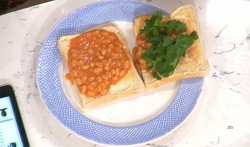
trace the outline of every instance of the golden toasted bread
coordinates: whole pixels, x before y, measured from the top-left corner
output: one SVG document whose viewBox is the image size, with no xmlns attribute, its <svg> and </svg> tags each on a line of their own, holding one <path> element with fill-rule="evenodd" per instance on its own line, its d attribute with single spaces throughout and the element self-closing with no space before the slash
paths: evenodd
<svg viewBox="0 0 250 147">
<path fill-rule="evenodd" d="M 146 70 L 142 70 L 142 74 L 143 78 L 146 88 L 155 88 L 172 81 L 174 81 L 186 78 L 196 77 L 200 77 L 204 76 L 208 74 L 210 69 L 209 64 L 204 53 L 204 48 L 201 36 L 200 28 L 198 19 L 195 8 L 191 5 L 186 5 L 176 9 L 168 16 L 164 16 L 163 19 L 167 20 L 174 19 L 182 22 L 186 24 L 187 28 L 187 32 L 184 32 L 188 34 L 189 34 L 194 31 L 196 31 L 198 35 L 198 39 L 194 41 L 194 42 L 191 47 L 188 48 L 184 57 L 181 57 L 177 66 L 175 69 L 174 73 L 168 77 L 164 78 L 160 80 L 153 78 L 152 74 Z M 138 16 L 135 20 L 134 28 L 134 32 L 136 36 L 143 27 L 144 27 L 145 23 L 144 23 L 146 19 L 150 19 L 152 15 L 140 15 L 142 16 Z"/>
<path fill-rule="evenodd" d="M 122 44 L 125 51 L 129 58 L 131 65 L 131 69 L 126 74 L 117 84 L 113 85 L 111 85 L 110 91 L 106 94 L 102 96 L 97 98 L 92 98 L 84 96 L 86 95 L 81 94 L 77 87 L 76 87 L 80 100 L 81 100 L 81 104 L 83 108 L 89 108 L 100 105 L 105 103 L 110 102 L 122 97 L 127 96 L 138 93 L 144 90 L 146 88 L 145 87 L 133 64 L 126 41 L 120 31 L 114 26 L 109 25 L 111 26 L 109 26 L 104 27 L 99 29 L 103 29 L 107 31 L 115 33 Z M 80 35 L 81 34 L 75 34 L 77 35 L 72 35 L 64 36 L 60 37 L 57 43 L 58 48 L 62 57 L 63 57 L 63 61 L 67 63 L 68 59 L 68 54 L 70 42 L 71 39 L 76 37 Z"/>
</svg>

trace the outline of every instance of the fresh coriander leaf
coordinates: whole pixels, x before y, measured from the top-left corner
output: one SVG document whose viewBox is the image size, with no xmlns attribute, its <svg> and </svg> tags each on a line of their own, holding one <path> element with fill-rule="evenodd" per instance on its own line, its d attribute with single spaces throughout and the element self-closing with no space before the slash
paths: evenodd
<svg viewBox="0 0 250 147">
<path fill-rule="evenodd" d="M 166 32 L 173 32 L 174 30 L 174 25 L 175 27 L 174 22 L 174 21 L 171 20 L 169 21 L 165 24 L 163 24 L 163 28 L 166 30 L 168 31 Z"/>
<path fill-rule="evenodd" d="M 178 64 L 179 58 L 175 58 L 174 61 L 168 64 L 168 69 L 167 67 L 166 73 L 165 71 L 162 75 L 165 77 L 167 77 L 173 74 L 175 69 Z"/>
<path fill-rule="evenodd" d="M 152 25 L 152 21 L 150 19 L 146 19 L 145 22 L 145 26 L 147 27 Z"/>
<path fill-rule="evenodd" d="M 193 31 L 190 35 L 193 39 L 197 40 L 198 38 L 197 32 Z"/>
<path fill-rule="evenodd" d="M 162 62 L 158 62 L 157 64 L 156 62 L 155 69 L 157 70 L 161 70 L 161 69 L 164 65 L 164 63 Z"/>
<path fill-rule="evenodd" d="M 157 80 L 161 80 L 161 78 L 156 71 L 153 71 L 152 73 L 153 77 L 157 79 Z"/>
<path fill-rule="evenodd" d="M 166 66 L 168 66 L 167 62 L 160 61 L 162 62 L 157 62 L 155 65 L 155 69 L 157 70 L 159 74 L 165 73 L 168 69 L 168 67 Z"/>
<path fill-rule="evenodd" d="M 157 27 L 161 25 L 161 19 L 157 18 L 154 23 L 155 24 L 153 25 Z"/>
<path fill-rule="evenodd" d="M 152 48 L 148 48 L 145 53 L 149 58 L 151 55 L 151 58 L 154 53 L 154 49 Z"/>
<path fill-rule="evenodd" d="M 160 75 L 164 76 L 165 77 L 170 75 L 173 71 L 173 67 L 168 64 L 165 64 L 164 68 L 163 66 L 162 69 L 159 71 L 158 71 Z"/>
<path fill-rule="evenodd" d="M 148 41 L 154 45 L 155 46 L 159 44 L 160 44 L 162 39 L 161 39 L 160 35 L 156 36 L 151 36 L 147 38 L 146 37 L 147 41 Z"/>
<path fill-rule="evenodd" d="M 177 53 L 179 57 L 184 56 L 186 51 L 193 43 L 196 37 L 197 39 L 198 37 L 196 32 L 193 32 L 189 35 L 178 34 L 176 37 L 176 46 L 178 47 L 178 51 Z"/>
<path fill-rule="evenodd" d="M 156 36 L 160 33 L 159 32 L 158 28 L 155 27 L 153 30 L 153 35 Z"/>
<path fill-rule="evenodd" d="M 146 33 L 144 34 L 149 35 L 153 32 L 154 35 L 158 35 L 160 33 L 156 33 L 160 31 L 160 28 L 159 28 L 161 24 L 161 21 L 163 17 L 163 13 L 161 11 L 157 11 L 152 15 L 151 19 L 147 20 L 149 19 L 145 20 L 145 24 L 144 28 L 140 30 L 140 34 Z"/>
<path fill-rule="evenodd" d="M 157 56 L 156 58 L 156 62 L 161 62 L 163 58 L 161 56 Z"/>
<path fill-rule="evenodd" d="M 185 24 L 181 22 L 177 21 L 176 20 L 175 29 L 178 33 L 186 32 L 187 30 L 187 28 Z"/>
<path fill-rule="evenodd" d="M 185 23 L 179 21 L 173 20 L 168 21 L 166 24 L 163 24 L 163 28 L 167 30 L 167 32 L 172 33 L 175 31 L 178 33 L 181 33 L 187 31 L 187 27 L 186 27 Z"/>
<path fill-rule="evenodd" d="M 163 13 L 161 11 L 157 11 L 153 14 L 157 16 L 155 17 L 161 20 L 162 20 L 163 16 Z"/>
<path fill-rule="evenodd" d="M 167 52 L 166 56 L 165 56 L 167 61 L 170 63 L 174 61 L 176 57 L 176 53 L 174 52 L 176 52 L 174 47 L 176 46 L 171 46 L 167 48 Z"/>
<path fill-rule="evenodd" d="M 156 46 L 155 51 L 157 52 L 155 53 L 157 56 L 161 56 L 159 57 L 164 58 L 166 53 L 166 50 L 164 46 Z"/>
<path fill-rule="evenodd" d="M 149 56 L 145 53 L 144 53 L 141 55 L 143 59 L 147 61 L 148 66 L 148 70 L 152 70 L 156 62 L 157 61 L 155 61 L 148 57 Z"/>
<path fill-rule="evenodd" d="M 152 70 L 156 62 L 156 61 L 150 59 L 146 62 L 148 62 L 148 70 Z"/>
<path fill-rule="evenodd" d="M 150 56 L 145 52 L 146 53 L 142 53 L 141 56 L 143 59 L 147 61 L 149 58 L 150 60 Z"/>
<path fill-rule="evenodd" d="M 166 72 L 162 74 L 162 76 L 167 77 L 168 77 L 174 73 L 174 69 L 176 69 L 171 66 L 169 66 L 167 71 Z"/>
<path fill-rule="evenodd" d="M 152 21 L 153 23 L 157 18 L 156 12 L 151 16 L 150 21 L 153 25 Z"/>
<path fill-rule="evenodd" d="M 175 68 L 170 65 L 169 64 L 167 61 L 162 62 L 156 63 L 155 68 L 158 72 L 160 76 L 161 75 L 165 77 L 168 76 L 172 74 L 174 70 L 174 69 Z"/>
<path fill-rule="evenodd" d="M 156 47 L 155 45 L 155 55 L 158 57 L 163 59 L 164 57 L 165 59 L 166 49 L 166 48 L 160 44 L 162 44 L 163 43 L 159 43 Z"/>
<path fill-rule="evenodd" d="M 174 73 L 175 68 L 178 64 L 180 57 L 185 55 L 187 49 L 193 44 L 194 40 L 198 39 L 198 36 L 196 32 L 192 32 L 190 35 L 184 34 L 180 34 L 187 31 L 187 27 L 186 27 L 185 23 L 175 20 L 171 20 L 163 24 L 161 21 L 163 17 L 162 12 L 158 11 L 152 15 L 151 19 L 145 21 L 145 25 L 143 29 L 140 30 L 141 35 L 143 32 L 146 36 L 146 41 L 152 43 L 152 47 L 147 49 L 146 52 L 141 55 L 142 58 L 147 61 L 148 65 L 148 70 L 156 69 L 153 73 L 153 77 L 160 81 L 161 76 L 167 77 Z M 167 36 L 167 34 L 174 34 L 176 35 L 173 39 L 173 36 Z M 161 32 L 163 28 L 164 32 Z"/>
<path fill-rule="evenodd" d="M 147 61 L 148 65 L 148 70 L 154 69 L 153 68 L 156 62 L 154 59 L 155 58 L 154 51 L 153 49 L 147 49 L 147 51 L 141 54 L 141 57 L 145 60 Z"/>
<path fill-rule="evenodd" d="M 144 34 L 148 35 L 153 31 L 154 27 L 144 27 L 141 31 L 140 29 L 140 34 L 146 33 Z"/>
<path fill-rule="evenodd" d="M 166 47 L 172 44 L 173 42 L 171 37 L 170 36 L 166 36 L 163 38 L 163 42 L 162 46 Z"/>
<path fill-rule="evenodd" d="M 158 22 L 158 24 L 160 24 L 163 17 L 163 13 L 160 11 L 156 11 L 152 16 L 150 20 L 150 23 L 153 25 L 156 21 L 157 23 L 156 22 L 156 26 Z"/>
<path fill-rule="evenodd" d="M 173 67 L 175 69 L 178 63 L 179 59 L 177 58 L 176 58 L 170 63 L 168 64 Z"/>
<path fill-rule="evenodd" d="M 143 29 L 140 30 L 140 34 L 146 33 L 144 34 L 148 35 L 152 32 L 153 26 L 152 22 L 151 21 L 151 20 L 146 19 L 145 22 L 145 27 L 144 25 Z"/>
</svg>

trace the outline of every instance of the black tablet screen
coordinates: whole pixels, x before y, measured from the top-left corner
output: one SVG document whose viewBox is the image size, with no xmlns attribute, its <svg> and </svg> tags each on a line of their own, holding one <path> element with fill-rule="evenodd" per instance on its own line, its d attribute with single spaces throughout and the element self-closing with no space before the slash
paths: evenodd
<svg viewBox="0 0 250 147">
<path fill-rule="evenodd" d="M 4 98 L 0 98 L 0 147 L 24 147 L 21 140 L 20 133 L 18 128 L 17 121 L 14 115 L 14 111 L 11 104 L 10 97 L 2 97 Z"/>
</svg>

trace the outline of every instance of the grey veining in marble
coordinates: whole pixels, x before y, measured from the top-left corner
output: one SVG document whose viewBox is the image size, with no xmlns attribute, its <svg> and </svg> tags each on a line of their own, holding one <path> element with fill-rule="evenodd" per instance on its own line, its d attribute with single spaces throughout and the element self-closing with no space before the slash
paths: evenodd
<svg viewBox="0 0 250 147">
<path fill-rule="evenodd" d="M 250 1 L 218 0 L 194 0 L 182 1 L 144 0 L 149 3 L 156 5 L 167 10 L 171 11 L 178 6 L 190 3 L 195 4 L 200 23 L 201 33 L 205 48 L 205 53 L 209 61 L 211 68 L 209 75 L 205 78 L 203 92 L 195 110 L 185 123 L 172 133 L 158 140 L 139 146 L 142 147 L 229 147 L 245 147 L 250 144 L 249 140 L 250 128 L 250 117 L 249 113 L 250 109 L 250 91 L 248 90 L 250 86 L 250 19 L 247 19 L 250 12 Z M 64 17 L 77 8 L 85 5 L 95 0 L 89 0 L 85 1 L 77 0 L 73 2 L 69 0 L 57 0 L 43 4 L 0 16 L 0 84 L 9 83 L 14 87 L 26 130 L 32 147 L 70 147 L 68 146 L 100 147 L 104 146 L 93 142 L 87 141 L 72 133 L 61 125 L 50 113 L 47 109 L 39 94 L 36 83 L 36 60 L 38 56 L 38 51 L 41 49 L 44 39 L 52 28 Z"/>
</svg>

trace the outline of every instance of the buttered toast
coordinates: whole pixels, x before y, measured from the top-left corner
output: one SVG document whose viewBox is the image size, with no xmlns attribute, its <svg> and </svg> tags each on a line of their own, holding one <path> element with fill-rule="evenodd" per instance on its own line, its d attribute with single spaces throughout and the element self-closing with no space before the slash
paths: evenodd
<svg viewBox="0 0 250 147">
<path fill-rule="evenodd" d="M 77 92 L 79 96 L 83 108 L 89 108 L 115 100 L 122 97 L 127 96 L 138 93 L 144 90 L 145 88 L 144 84 L 137 72 L 132 61 L 126 41 L 120 31 L 114 26 L 110 25 L 102 28 L 85 32 L 85 36 L 79 36 L 82 34 L 63 36 L 58 39 L 57 45 L 64 62 L 68 63 L 68 68 L 73 67 L 69 75 L 72 79 L 72 81 L 77 88 Z M 72 41 L 78 37 L 79 41 L 85 42 L 84 37 L 88 39 L 92 35 L 93 40 L 88 44 L 83 45 L 83 48 L 79 47 L 77 59 L 76 62 L 73 57 L 77 55 L 73 53 L 74 49 L 78 47 Z M 79 65 L 79 68 L 82 68 L 82 73 L 77 75 L 73 72 L 75 64 Z M 117 37 L 120 43 L 116 43 L 122 47 L 117 47 L 115 43 L 112 43 L 112 36 L 113 34 L 113 39 Z M 92 41 L 93 42 L 97 40 L 102 43 L 99 44 L 94 44 L 91 46 Z M 100 34 L 93 37 L 94 33 L 98 33 L 99 32 Z M 70 61 L 69 57 L 73 58 Z M 82 46 L 82 43 L 78 44 Z M 117 52 L 113 51 L 117 49 Z M 129 69 L 125 69 L 126 66 Z"/>
<path fill-rule="evenodd" d="M 125 39 L 117 27 L 110 25 L 102 28 L 89 30 L 81 34 L 63 36 L 57 41 L 57 45 L 64 62 L 68 64 L 69 73 L 65 76 L 76 88 L 83 108 L 91 108 L 117 99 L 123 97 L 142 92 L 147 88 L 156 88 L 167 83 L 186 78 L 206 76 L 209 72 L 210 67 L 204 52 L 204 48 L 202 40 L 196 11 L 192 5 L 185 5 L 174 10 L 169 16 L 165 15 L 158 11 L 153 14 L 142 15 L 135 18 L 134 29 L 134 33 L 136 37 L 137 46 L 132 50 L 132 57 L 130 55 L 127 43 Z M 135 66 L 142 71 L 142 80 L 136 70 Z"/>
<path fill-rule="evenodd" d="M 143 78 L 144 83 L 147 88 L 155 88 L 167 83 L 170 82 L 186 78 L 195 77 L 199 77 L 204 76 L 208 74 L 210 69 L 209 64 L 205 56 L 203 43 L 201 37 L 200 29 L 198 20 L 195 8 L 191 5 L 186 5 L 176 9 L 168 16 L 163 16 L 162 20 L 166 25 L 166 22 L 173 20 L 178 22 L 176 24 L 180 22 L 184 23 L 186 26 L 186 30 L 182 34 L 184 35 L 180 36 L 192 34 L 188 39 L 192 38 L 192 35 L 195 36 L 192 32 L 196 32 L 198 36 L 198 39 L 195 38 L 192 45 L 187 49 L 183 56 L 179 58 L 177 65 L 174 70 L 173 73 L 168 76 L 162 76 L 158 79 L 153 76 L 152 72 L 145 68 L 141 70 Z M 140 31 L 144 28 L 147 23 L 147 20 L 151 19 L 152 15 L 143 15 L 136 17 L 134 27 L 134 32 L 135 36 L 141 35 Z M 133 50 L 133 58 L 134 62 L 137 66 L 139 68 L 145 64 L 145 60 L 139 61 L 136 57 L 140 56 L 144 53 L 139 53 L 138 48 Z M 175 31 L 174 33 L 170 34 L 174 43 L 175 36 L 178 36 Z M 138 46 L 141 40 L 137 40 Z M 149 43 L 150 48 L 152 45 L 152 43 Z M 157 51 L 157 47 L 153 49 Z M 182 23 L 177 25 L 182 26 Z M 169 47 L 170 48 L 175 45 L 175 44 Z M 157 63 L 152 62 L 156 65 Z M 168 40 L 171 42 L 171 39 Z"/>
</svg>

